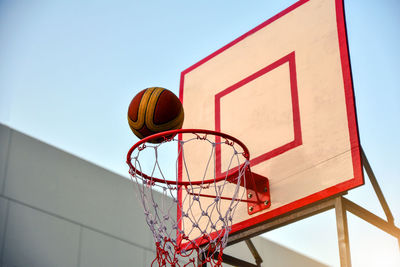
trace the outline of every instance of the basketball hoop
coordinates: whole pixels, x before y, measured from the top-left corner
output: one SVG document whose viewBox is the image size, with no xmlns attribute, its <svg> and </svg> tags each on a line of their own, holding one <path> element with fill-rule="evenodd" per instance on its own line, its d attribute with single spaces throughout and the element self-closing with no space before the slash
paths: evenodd
<svg viewBox="0 0 400 267">
<path fill-rule="evenodd" d="M 136 182 L 147 223 L 152 231 L 156 246 L 156 257 L 152 263 L 161 266 L 201 266 L 207 262 L 212 266 L 222 266 L 222 254 L 228 240 L 228 235 L 231 229 L 234 214 L 240 202 L 247 202 L 250 214 L 269 207 L 269 192 L 267 179 L 250 173 L 249 152 L 246 146 L 239 140 L 227 134 L 208 130 L 192 129 L 180 129 L 158 133 L 140 140 L 128 152 L 127 159 L 131 180 Z M 209 147 L 210 155 L 206 157 L 204 168 L 201 175 L 193 174 L 185 152 L 185 146 L 204 145 Z M 178 149 L 176 159 L 166 167 L 161 165 L 165 159 L 160 157 L 163 147 L 176 142 Z M 225 154 L 229 153 L 227 164 L 216 163 L 215 156 L 217 150 L 223 150 Z M 174 179 L 168 176 L 168 169 L 172 164 L 176 173 Z M 164 140 L 159 143 L 149 143 L 153 140 Z M 196 160 L 196 165 L 202 162 Z M 226 186 L 230 189 L 224 192 Z M 222 172 L 221 165 L 225 166 Z"/>
</svg>

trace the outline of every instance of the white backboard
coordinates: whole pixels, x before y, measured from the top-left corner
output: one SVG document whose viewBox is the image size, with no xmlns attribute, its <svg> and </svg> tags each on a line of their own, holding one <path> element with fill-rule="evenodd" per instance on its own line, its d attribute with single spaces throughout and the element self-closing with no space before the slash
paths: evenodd
<svg viewBox="0 0 400 267">
<path fill-rule="evenodd" d="M 301 0 L 182 72 L 180 90 L 180 96 L 185 112 L 185 120 L 183 128 L 196 128 L 220 131 L 234 136 L 247 145 L 251 155 L 251 168 L 253 172 L 268 177 L 270 183 L 271 207 L 252 215 L 248 214 L 246 203 L 240 203 L 235 215 L 231 234 L 270 219 L 364 184 L 360 155 L 360 149 L 345 25 L 344 13 L 342 0 Z M 224 158 L 223 152 L 216 156 L 217 161 Z"/>
</svg>

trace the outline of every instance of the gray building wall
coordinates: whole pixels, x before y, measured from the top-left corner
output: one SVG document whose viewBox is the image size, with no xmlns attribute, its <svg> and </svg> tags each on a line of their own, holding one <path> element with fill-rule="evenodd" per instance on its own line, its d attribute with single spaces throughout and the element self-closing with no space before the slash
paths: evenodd
<svg viewBox="0 0 400 267">
<path fill-rule="evenodd" d="M 145 222 L 141 205 L 137 200 L 132 182 L 100 167 L 27 136 L 0 124 L 0 266 L 33 267 L 50 267 L 57 266 L 64 267 L 114 266 L 119 267 L 130 266 L 150 266 L 155 254 L 152 236 Z M 325 266 L 315 261 L 263 238 L 257 238 L 253 240 L 262 257 L 269 260 L 266 266 Z M 227 248 L 228 253 L 247 260 L 253 260 L 243 243 Z"/>
</svg>

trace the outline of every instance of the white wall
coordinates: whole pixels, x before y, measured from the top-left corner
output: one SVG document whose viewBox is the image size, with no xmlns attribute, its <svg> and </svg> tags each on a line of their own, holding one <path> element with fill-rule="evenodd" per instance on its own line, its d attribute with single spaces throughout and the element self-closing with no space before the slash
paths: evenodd
<svg viewBox="0 0 400 267">
<path fill-rule="evenodd" d="M 79 158 L 20 133 L 0 124 L 0 266 L 32 267 L 75 266 L 80 267 L 97 266 L 149 266 L 155 255 L 153 240 L 144 219 L 142 208 L 136 197 L 133 185 L 129 180 Z M 254 243 L 264 259 L 265 266 L 324 266 L 319 263 L 262 238 L 255 238 Z M 248 260 L 253 259 L 243 243 L 227 248 L 228 254 Z"/>
</svg>

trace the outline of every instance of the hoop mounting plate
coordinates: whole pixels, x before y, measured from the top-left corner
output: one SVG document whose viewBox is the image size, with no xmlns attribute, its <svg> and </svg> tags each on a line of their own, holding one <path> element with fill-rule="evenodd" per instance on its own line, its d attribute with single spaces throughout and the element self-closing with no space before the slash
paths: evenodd
<svg viewBox="0 0 400 267">
<path fill-rule="evenodd" d="M 245 175 L 250 177 L 246 180 L 251 183 L 246 187 L 247 198 L 248 202 L 248 214 L 251 215 L 266 209 L 270 207 L 271 205 L 270 191 L 268 178 L 265 177 L 247 170 Z"/>
</svg>

